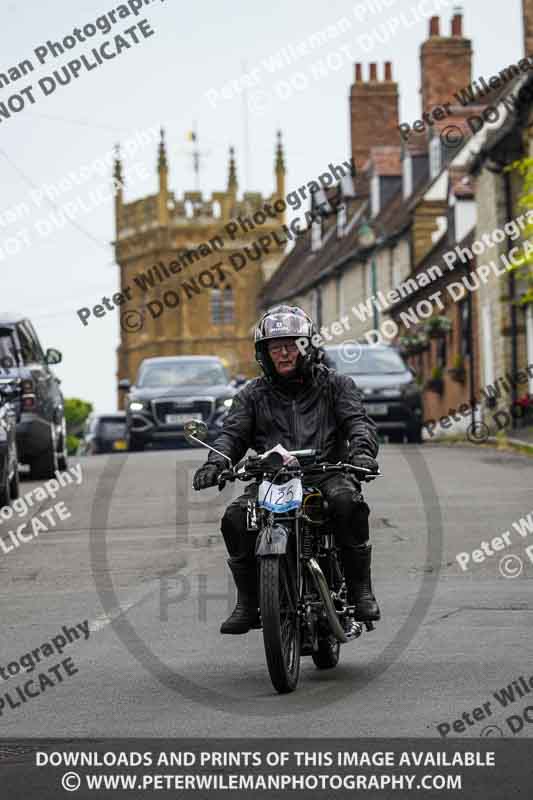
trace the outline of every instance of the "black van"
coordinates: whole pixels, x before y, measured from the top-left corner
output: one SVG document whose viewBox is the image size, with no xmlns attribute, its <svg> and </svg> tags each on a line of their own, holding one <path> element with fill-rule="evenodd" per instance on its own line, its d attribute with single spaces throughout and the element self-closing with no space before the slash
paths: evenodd
<svg viewBox="0 0 533 800">
<path fill-rule="evenodd" d="M 343 345 L 326 346 L 327 365 L 333 367 L 339 372 L 350 376 L 362 392 L 366 411 L 375 422 L 379 432 L 387 435 L 389 441 L 403 442 L 405 436 L 410 443 L 420 443 L 422 439 L 422 392 L 415 379 L 415 374 L 408 366 L 398 351 L 393 346 L 348 342 Z"/>
<path fill-rule="evenodd" d="M 22 315 L 11 313 L 0 313 L 0 377 L 20 380 L 20 415 L 16 433 L 19 461 L 30 466 L 32 480 L 51 479 L 57 470 L 65 470 L 67 466 L 66 433 L 63 396 L 59 386 L 59 381 L 49 366 L 60 363 L 62 357 L 60 352 L 50 348 L 44 352 L 30 320 Z"/>
<path fill-rule="evenodd" d="M 2 376 L 0 371 L 0 508 L 9 504 L 11 500 L 16 499 L 19 495 L 19 484 L 18 457 L 16 441 L 16 424 L 19 405 L 18 401 L 19 395 L 18 381 L 12 381 Z"/>
</svg>

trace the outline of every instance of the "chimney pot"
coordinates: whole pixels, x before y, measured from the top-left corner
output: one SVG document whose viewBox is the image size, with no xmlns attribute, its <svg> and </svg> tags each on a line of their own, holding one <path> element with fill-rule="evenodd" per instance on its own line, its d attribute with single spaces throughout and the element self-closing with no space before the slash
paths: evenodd
<svg viewBox="0 0 533 800">
<path fill-rule="evenodd" d="M 355 78 L 356 82 L 360 82 L 363 80 L 362 73 L 362 64 L 360 63 L 356 63 L 355 66 Z"/>
<path fill-rule="evenodd" d="M 437 15 L 430 18 L 429 33 L 430 37 L 435 36 L 440 36 L 440 19 Z"/>
<path fill-rule="evenodd" d="M 457 37 L 462 37 L 463 32 L 462 29 L 462 13 L 455 13 L 452 19 L 451 28 L 451 32 L 452 36 Z"/>
<path fill-rule="evenodd" d="M 384 80 L 387 81 L 391 81 L 393 80 L 392 73 L 392 63 L 390 62 L 385 62 L 385 73 Z"/>
<path fill-rule="evenodd" d="M 378 80 L 377 73 L 377 63 L 373 62 L 375 63 L 370 63 L 370 81 L 376 81 Z"/>
</svg>

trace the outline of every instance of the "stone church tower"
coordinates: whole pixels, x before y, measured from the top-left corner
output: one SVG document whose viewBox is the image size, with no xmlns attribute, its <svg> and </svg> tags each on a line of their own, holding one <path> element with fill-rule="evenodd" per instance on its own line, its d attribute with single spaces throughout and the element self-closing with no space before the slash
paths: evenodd
<svg viewBox="0 0 533 800">
<path fill-rule="evenodd" d="M 231 374 L 257 375 L 252 338 L 253 326 L 258 316 L 257 297 L 262 286 L 281 262 L 287 240 L 283 234 L 286 202 L 279 202 L 285 195 L 285 167 L 279 131 L 275 155 L 275 191 L 269 198 L 255 192 L 245 192 L 239 199 L 237 173 L 233 148 L 230 148 L 227 189 L 213 192 L 209 200 L 198 191 L 185 191 L 181 199 L 168 189 L 168 167 L 164 135 L 161 131 L 157 168 L 159 183 L 158 193 L 128 203 L 124 202 L 122 168 L 118 149 L 114 167 L 116 238 L 114 244 L 116 261 L 120 271 L 120 289 L 127 301 L 119 309 L 121 337 L 118 353 L 118 379 L 127 378 L 133 383 L 141 360 L 148 357 L 178 355 L 216 355 L 222 358 Z"/>
</svg>

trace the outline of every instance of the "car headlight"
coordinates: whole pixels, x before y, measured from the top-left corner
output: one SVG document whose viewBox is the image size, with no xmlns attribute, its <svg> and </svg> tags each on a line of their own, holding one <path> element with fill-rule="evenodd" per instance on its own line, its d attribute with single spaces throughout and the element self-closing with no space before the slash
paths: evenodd
<svg viewBox="0 0 533 800">
<path fill-rule="evenodd" d="M 233 403 L 233 398 L 229 398 L 223 399 L 218 401 L 218 406 L 219 410 L 229 410 L 231 407 Z"/>
<path fill-rule="evenodd" d="M 144 403 L 139 401 L 131 401 L 129 405 L 129 410 L 133 411 L 134 412 L 142 411 L 144 407 Z"/>
<path fill-rule="evenodd" d="M 412 381 L 403 385 L 402 390 L 405 395 L 412 395 L 420 393 L 420 388 L 416 381 Z"/>
</svg>

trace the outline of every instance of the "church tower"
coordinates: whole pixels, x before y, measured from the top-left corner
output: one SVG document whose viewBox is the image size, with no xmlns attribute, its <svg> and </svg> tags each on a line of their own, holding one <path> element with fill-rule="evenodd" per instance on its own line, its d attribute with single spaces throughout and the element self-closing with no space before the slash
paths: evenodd
<svg viewBox="0 0 533 800">
<path fill-rule="evenodd" d="M 273 205 L 285 195 L 285 169 L 280 131 L 277 135 L 274 164 L 275 190 L 268 198 L 260 193 L 245 191 L 240 198 L 235 149 L 229 148 L 227 190 L 214 192 L 206 199 L 200 191 L 184 191 L 181 197 L 169 190 L 169 169 L 164 132 L 161 128 L 157 162 L 158 192 L 126 203 L 123 196 L 123 168 L 117 146 L 114 168 L 116 237 L 114 243 L 116 261 L 120 271 L 120 290 L 129 300 L 119 308 L 121 330 L 118 351 L 118 379 L 127 378 L 134 383 L 139 365 L 146 357 L 180 355 L 216 355 L 222 358 L 231 374 L 257 375 L 251 334 L 258 315 L 257 297 L 265 281 L 275 270 L 283 257 L 287 239 L 283 231 L 285 219 L 284 203 Z"/>
</svg>

